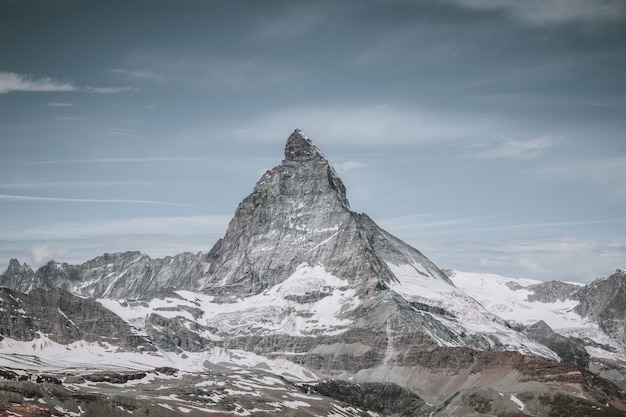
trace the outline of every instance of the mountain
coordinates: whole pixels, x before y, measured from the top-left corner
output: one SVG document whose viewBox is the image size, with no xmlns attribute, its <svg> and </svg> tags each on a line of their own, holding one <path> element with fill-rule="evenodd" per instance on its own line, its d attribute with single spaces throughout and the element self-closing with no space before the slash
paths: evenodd
<svg viewBox="0 0 626 417">
<path fill-rule="evenodd" d="M 301 130 L 295 130 L 286 141 L 284 161 L 261 176 L 250 195 L 240 203 L 224 235 L 207 254 L 183 254 L 156 260 L 138 252 L 106 254 L 77 266 L 52 261 L 35 271 L 13 259 L 0 280 L 5 295 L 0 300 L 0 329 L 5 337 L 0 343 L 0 364 L 10 376 L 54 371 L 67 399 L 57 406 L 76 414 L 94 405 L 77 400 L 70 392 L 85 392 L 97 402 L 108 395 L 125 398 L 121 408 L 175 413 L 261 415 L 270 411 L 298 415 L 471 415 L 484 414 L 544 416 L 574 409 L 586 416 L 626 412 L 626 395 L 623 391 L 625 347 L 620 306 L 623 275 L 587 287 L 555 282 L 546 283 L 443 271 L 415 249 L 380 228 L 370 217 L 351 211 L 344 184 L 325 156 Z M 269 395 L 271 390 L 282 391 L 293 400 L 251 401 L 243 398 Z M 0 392 L 29 391 L 17 381 Z M 200 380 L 218 381 L 223 384 L 207 390 Z M 169 396 L 154 394 L 155 386 L 163 386 Z M 601 313 L 596 307 L 606 302 L 611 306 Z M 280 377 L 280 385 L 262 383 Z M 163 366 L 177 370 L 163 375 Z M 107 380 L 121 381 L 113 389 Z M 131 402 L 130 395 L 146 401 Z M 98 374 L 112 372 L 108 380 Z M 323 398 L 326 406 L 314 405 Z"/>
<path fill-rule="evenodd" d="M 386 287 L 396 279 L 388 263 L 416 265 L 430 278 L 450 284 L 449 279 L 431 262 L 416 250 L 385 233 L 366 216 L 354 213 L 350 209 L 344 184 L 322 153 L 302 131 L 296 130 L 288 139 L 285 149 L 285 158 L 280 165 L 266 172 L 257 183 L 252 193 L 240 203 L 223 239 L 219 240 L 205 259 L 210 265 L 208 272 L 209 279 L 201 290 L 223 294 L 232 291 L 238 294 L 257 294 L 272 286 L 288 279 L 300 265 L 323 265 L 327 272 L 348 281 L 350 287 L 357 289 L 357 294 L 371 293 Z"/>
</svg>

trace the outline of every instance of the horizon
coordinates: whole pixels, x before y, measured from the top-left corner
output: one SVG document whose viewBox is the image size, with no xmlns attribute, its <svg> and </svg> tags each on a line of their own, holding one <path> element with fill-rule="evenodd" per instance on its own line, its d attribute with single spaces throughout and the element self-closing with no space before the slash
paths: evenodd
<svg viewBox="0 0 626 417">
<path fill-rule="evenodd" d="M 106 4 L 68 0 L 60 3 L 6 2 L 0 5 L 0 50 L 0 244 L 0 271 L 4 271 L 13 257 L 35 269 L 52 259 L 77 265 L 105 253 L 140 251 L 155 259 L 187 252 L 207 252 L 222 235 L 239 202 L 249 193 L 264 171 L 281 163 L 285 141 L 294 129 L 302 129 L 326 156 L 345 183 L 352 211 L 367 213 L 379 226 L 422 252 L 440 268 L 549 281 L 589 282 L 626 268 L 626 94 L 626 4 L 617 0 L 565 3 L 555 0 L 497 4 L 471 0 L 363 2 L 224 2 L 112 1 Z"/>
</svg>

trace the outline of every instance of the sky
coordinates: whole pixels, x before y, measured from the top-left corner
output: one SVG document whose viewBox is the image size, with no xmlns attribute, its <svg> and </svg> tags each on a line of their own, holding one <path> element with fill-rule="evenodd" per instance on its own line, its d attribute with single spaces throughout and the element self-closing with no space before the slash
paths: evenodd
<svg viewBox="0 0 626 417">
<path fill-rule="evenodd" d="M 383 228 L 420 250 L 440 267 L 545 280 L 589 282 L 626 266 L 626 3 L 622 0 L 405 0 L 281 1 L 161 0 L 59 1 L 0 0 L 0 271 L 15 257 L 35 268 L 52 259 L 77 264 L 103 254 L 137 249 L 154 257 L 209 250 L 223 233 L 239 202 L 250 193 L 264 171 L 282 162 L 285 141 L 295 128 L 302 129 L 324 153 L 345 182 L 352 210 L 366 213 Z"/>
</svg>

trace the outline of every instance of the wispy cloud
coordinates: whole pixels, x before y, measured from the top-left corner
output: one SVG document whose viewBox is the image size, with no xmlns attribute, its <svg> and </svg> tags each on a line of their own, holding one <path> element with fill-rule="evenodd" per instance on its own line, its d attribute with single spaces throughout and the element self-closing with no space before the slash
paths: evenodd
<svg viewBox="0 0 626 417">
<path fill-rule="evenodd" d="M 485 269 L 508 270 L 518 269 L 519 273 L 544 280 L 550 280 L 554 279 L 568 281 L 588 282 L 598 277 L 599 271 L 604 271 L 605 276 L 611 273 L 616 269 L 624 266 L 624 260 L 626 256 L 626 242 L 606 239 L 594 239 L 555 238 L 540 240 L 517 242 L 501 245 L 493 245 L 481 262 Z M 583 264 L 578 261 L 582 258 L 586 259 Z"/>
<path fill-rule="evenodd" d="M 36 77 L 29 75 L 21 74 L 10 72 L 0 72 L 0 94 L 4 94 L 12 92 L 65 92 L 79 90 L 76 86 L 71 83 L 54 79 L 46 76 L 40 77 Z"/>
<path fill-rule="evenodd" d="M 626 4 L 621 0 L 526 0 L 522 1 L 516 0 L 447 0 L 451 2 L 472 9 L 488 11 L 500 11 L 518 20 L 535 25 L 556 24 L 574 22 L 602 22 L 619 20 L 626 17 Z"/>
<path fill-rule="evenodd" d="M 569 164 L 555 164 L 535 171 L 533 174 L 536 178 L 542 181 L 548 181 L 558 183 L 569 183 L 582 184 L 602 189 L 602 194 L 619 198 L 626 197 L 626 181 L 624 181 L 624 172 L 626 172 L 626 156 L 614 156 L 616 157 L 592 158 L 585 159 Z"/>
<path fill-rule="evenodd" d="M 147 217 L 110 220 L 104 220 L 76 223 L 65 223 L 49 224 L 44 226 L 15 230 L 3 231 L 3 238 L 19 241 L 27 241 L 34 240 L 47 241 L 133 235 L 156 235 L 163 236 L 164 240 L 167 236 L 187 236 L 220 233 L 224 233 L 231 216 L 215 215 L 206 215 L 204 216 Z"/>
<path fill-rule="evenodd" d="M 400 144 L 415 143 L 419 141 L 432 142 L 455 140 L 469 136 L 482 137 L 489 135 L 498 128 L 497 123 L 449 111 L 440 110 L 419 106 L 406 106 L 389 103 L 382 106 L 378 104 L 369 105 L 350 103 L 320 106 L 295 106 L 276 110 L 263 114 L 231 132 L 235 137 L 252 137 L 263 140 L 283 140 L 284 132 L 292 131 L 294 126 L 301 128 L 315 140 L 319 138 L 335 142 L 351 143 L 357 146 L 387 144 Z"/>
<path fill-rule="evenodd" d="M 417 239 L 408 241 L 442 268 L 451 268 L 463 271 L 495 273 L 511 277 L 531 278 L 544 281 L 553 280 L 589 282 L 601 275 L 607 276 L 617 269 L 626 267 L 626 241 L 617 239 L 607 239 L 562 237 L 540 239 L 496 242 L 484 242 L 473 240 L 438 240 Z M 581 264 L 580 259 L 586 260 Z"/>
<path fill-rule="evenodd" d="M 183 252 L 207 252 L 218 238 L 225 232 L 230 216 L 211 215 L 207 216 L 154 217 L 105 220 L 86 222 L 47 224 L 45 226 L 11 230 L 3 230 L 2 238 L 12 242 L 12 250 L 0 250 L 0 271 L 6 267 L 10 258 L 17 258 L 36 267 L 40 266 L 52 259 L 78 264 L 107 252 L 121 252 L 129 250 L 139 250 L 153 257 L 160 257 L 174 255 Z"/>
<path fill-rule="evenodd" d="M 166 79 L 163 75 L 146 69 L 134 69 L 130 70 L 117 68 L 113 68 L 109 70 L 116 74 L 134 78 L 151 80 L 158 81 L 162 81 Z"/>
<path fill-rule="evenodd" d="M 328 11 L 324 8 L 320 8 L 315 2 L 305 3 L 295 2 L 293 3 L 285 3 L 285 7 L 278 12 L 272 13 L 258 19 L 257 25 L 253 29 L 255 35 L 272 40 L 277 39 L 294 38 L 311 32 L 329 20 Z"/>
<path fill-rule="evenodd" d="M 58 259 L 63 256 L 67 254 L 67 249 L 60 247 L 47 243 L 45 244 L 37 244 L 33 245 L 30 249 L 30 255 L 33 262 L 35 266 L 41 266 L 49 261 L 54 259 Z"/>
<path fill-rule="evenodd" d="M 626 241 L 616 233 L 609 239 L 601 230 L 620 230 L 626 222 L 626 217 L 607 219 L 584 219 L 567 221 L 517 222 L 498 216 L 458 217 L 454 213 L 426 214 L 383 219 L 378 222 L 384 228 L 417 248 L 442 268 L 452 268 L 464 271 L 497 273 L 504 275 L 546 280 L 590 281 L 600 273 L 609 274 L 617 268 L 626 267 Z M 528 236 L 552 235 L 552 237 L 520 239 L 519 230 L 529 231 Z M 580 259 L 586 259 L 581 264 Z"/>
<path fill-rule="evenodd" d="M 73 198 L 52 197 L 40 196 L 28 196 L 4 194 L 0 194 L 0 201 L 19 202 L 48 202 L 71 203 L 95 203 L 118 204 L 139 204 L 156 205 L 179 206 L 187 206 L 187 204 L 168 202 L 145 200 L 119 199 L 95 199 Z"/>
<path fill-rule="evenodd" d="M 488 216 L 456 217 L 451 214 L 442 213 L 429 215 L 414 215 L 380 219 L 378 223 L 386 229 L 393 233 L 404 234 L 408 231 L 423 233 L 435 236 L 465 236 L 485 232 L 503 232 L 515 230 L 524 230 L 569 229 L 573 227 L 618 225 L 626 223 L 626 217 L 607 219 L 587 219 L 564 221 L 520 222 L 511 221 L 499 216 Z"/>
<path fill-rule="evenodd" d="M 175 56 L 171 54 L 147 53 L 135 56 L 132 65 L 129 69 L 111 69 L 116 73 L 137 80 L 178 85 L 188 89 L 210 91 L 233 91 L 256 90 L 281 85 L 297 80 L 304 80 L 309 73 L 309 69 L 295 66 L 286 66 L 259 56 L 254 57 L 248 56 L 236 58 L 219 55 L 207 56 L 199 55 L 191 57 L 184 54 Z"/>
<path fill-rule="evenodd" d="M 84 118 L 80 116 L 57 116 L 59 117 L 55 117 L 54 120 L 61 121 L 76 121 L 81 120 Z"/>
<path fill-rule="evenodd" d="M 172 162 L 213 161 L 221 158 L 213 157 L 186 157 L 139 157 L 117 158 L 96 158 L 74 159 L 45 160 L 24 162 L 24 164 L 31 165 L 48 165 L 71 164 L 92 164 L 96 163 L 98 164 L 121 163 L 153 163 Z"/>
<path fill-rule="evenodd" d="M 47 106 L 52 107 L 70 107 L 75 106 L 75 103 L 59 102 L 49 102 L 48 101 Z"/>
<path fill-rule="evenodd" d="M 135 92 L 139 91 L 137 87 L 124 86 L 120 87 L 115 86 L 111 87 L 85 87 L 84 90 L 89 93 L 104 94 L 114 94 L 126 92 Z"/>
<path fill-rule="evenodd" d="M 380 219 L 378 222 L 382 227 L 393 233 L 399 231 L 427 229 L 431 229 L 435 228 L 440 230 L 447 229 L 451 226 L 455 226 L 455 230 L 460 225 L 473 223 L 484 217 L 446 218 L 451 214 L 441 213 L 423 215 L 422 214 Z"/>
<path fill-rule="evenodd" d="M 368 163 L 364 162 L 356 161 L 343 161 L 345 162 L 341 162 L 334 164 L 334 168 L 337 169 L 338 172 L 343 173 L 350 171 L 352 171 L 362 169 L 368 167 Z"/>
<path fill-rule="evenodd" d="M 533 159 L 542 155 L 550 148 L 556 145 L 558 140 L 549 136 L 542 136 L 544 137 L 523 140 L 509 139 L 493 144 L 480 144 L 472 145 L 462 157 L 476 159 Z"/>
<path fill-rule="evenodd" d="M 73 187 L 86 187 L 90 188 L 95 187 L 114 187 L 137 186 L 164 185 L 164 182 L 138 181 L 55 181 L 57 182 L 49 181 L 43 182 L 26 182 L 4 183 L 0 183 L 0 189 L 17 189 L 40 188 L 45 188 L 58 187 L 62 188 Z"/>
<path fill-rule="evenodd" d="M 11 72 L 4 72 L 0 71 L 0 94 L 5 94 L 14 92 L 83 92 L 101 94 L 113 94 L 139 90 L 134 87 L 124 86 L 120 87 L 116 86 L 106 87 L 80 87 L 68 81 L 61 81 L 51 77 L 45 76 L 36 76 Z M 71 106 L 75 105 L 71 103 L 51 102 L 47 106 L 56 107 L 63 107 Z"/>
</svg>

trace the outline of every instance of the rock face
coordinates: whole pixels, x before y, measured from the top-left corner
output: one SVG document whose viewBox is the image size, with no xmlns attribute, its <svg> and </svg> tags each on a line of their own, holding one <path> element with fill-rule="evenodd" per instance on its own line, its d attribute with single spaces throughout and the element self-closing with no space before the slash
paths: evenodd
<svg viewBox="0 0 626 417">
<path fill-rule="evenodd" d="M 550 281 L 539 284 L 527 286 L 526 289 L 533 292 L 528 296 L 528 300 L 532 302 L 536 301 L 544 303 L 553 303 L 557 301 L 564 301 L 568 299 L 572 299 L 574 295 L 580 288 L 579 286 L 558 281 Z"/>
<path fill-rule="evenodd" d="M 442 272 L 418 251 L 385 233 L 366 216 L 354 213 L 350 209 L 344 184 L 321 152 L 302 131 L 297 130 L 289 137 L 285 150 L 285 158 L 280 165 L 266 172 L 257 183 L 252 193 L 240 203 L 224 237 L 214 247 L 204 259 L 211 265 L 208 272 L 209 279 L 202 290 L 215 294 L 257 294 L 268 288 L 285 280 L 303 263 L 313 265 L 322 264 L 332 275 L 346 279 L 363 294 L 385 288 L 396 278 L 387 265 L 388 261 L 405 264 L 420 263 L 431 278 L 452 284 Z"/>
<path fill-rule="evenodd" d="M 3 286 L 27 293 L 36 288 L 61 288 L 78 295 L 96 298 L 145 299 L 158 296 L 169 288 L 186 289 L 194 289 L 204 273 L 201 253 L 197 254 L 184 253 L 171 257 L 160 259 L 152 259 L 148 256 L 139 252 L 124 252 L 126 253 L 105 254 L 79 265 L 73 265 L 51 261 L 34 272 L 25 265 L 18 268 L 19 261 L 12 259 L 8 269 L 0 278 Z"/>
<path fill-rule="evenodd" d="M 92 299 L 86 299 L 75 296 L 59 288 L 48 290 L 39 288 L 32 291 L 28 294 L 21 293 L 4 288 L 0 288 L 0 335 L 20 341 L 27 341 L 39 338 L 40 334 L 49 335 L 51 340 L 61 344 L 66 344 L 80 340 L 91 342 L 104 342 L 132 350 L 155 350 L 151 342 L 140 335 L 119 317 Z"/>
<path fill-rule="evenodd" d="M 605 279 L 599 279 L 576 293 L 576 297 L 580 302 L 576 308 L 576 312 L 584 316 L 589 317 L 596 321 L 601 327 L 604 330 L 614 338 L 624 344 L 626 343 L 626 271 L 620 269 Z"/>
<path fill-rule="evenodd" d="M 8 267 L 4 274 L 0 275 L 2 279 L 1 283 L 3 287 L 14 289 L 18 291 L 26 292 L 32 288 L 35 273 L 33 271 L 28 265 L 19 263 L 18 259 L 11 259 Z"/>
<path fill-rule="evenodd" d="M 590 357 L 585 349 L 583 341 L 563 336 L 555 332 L 543 321 L 539 321 L 533 325 L 527 327 L 522 331 L 532 339 L 548 347 L 558 354 L 563 362 L 573 364 L 583 369 L 589 369 Z"/>
</svg>

